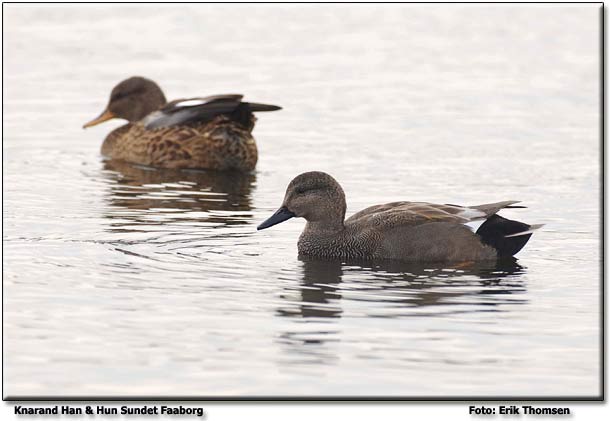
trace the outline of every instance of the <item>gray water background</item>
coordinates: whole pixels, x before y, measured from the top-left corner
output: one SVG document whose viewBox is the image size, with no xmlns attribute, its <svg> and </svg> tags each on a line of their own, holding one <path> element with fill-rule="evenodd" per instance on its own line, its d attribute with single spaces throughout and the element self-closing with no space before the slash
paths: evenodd
<svg viewBox="0 0 610 421">
<path fill-rule="evenodd" d="M 600 393 L 600 222 L 599 5 L 560 6 L 334 5 L 53 6 L 4 5 L 3 236 L 4 396 L 162 396 L 346 395 L 429 396 L 592 396 Z M 296 240 L 305 223 L 296 219 L 258 233 L 254 228 L 280 205 L 287 183 L 299 173 L 313 169 L 329 172 L 344 186 L 350 214 L 369 205 L 399 200 L 475 204 L 511 199 L 522 200 L 528 209 L 504 211 L 503 215 L 530 223 L 546 223 L 518 256 L 518 264 L 508 268 L 461 269 L 304 261 L 297 258 Z M 244 176 L 158 171 L 103 161 L 98 150 L 104 137 L 119 121 L 83 131 L 80 126 L 101 112 L 115 83 L 136 73 L 157 80 L 169 98 L 241 92 L 250 100 L 284 106 L 281 112 L 260 114 L 255 133 L 261 157 L 255 173 Z"/>
</svg>

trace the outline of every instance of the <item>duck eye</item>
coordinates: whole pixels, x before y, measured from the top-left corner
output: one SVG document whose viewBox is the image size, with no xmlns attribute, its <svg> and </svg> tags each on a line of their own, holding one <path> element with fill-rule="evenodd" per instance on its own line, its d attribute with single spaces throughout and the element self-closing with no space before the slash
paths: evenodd
<svg viewBox="0 0 610 421">
<path fill-rule="evenodd" d="M 299 195 L 300 195 L 312 192 L 318 190 L 316 187 L 297 187 L 295 190 L 296 194 Z"/>
<path fill-rule="evenodd" d="M 124 98 L 128 96 L 141 93 L 143 90 L 139 88 L 135 88 L 137 89 L 133 89 L 126 91 L 119 91 L 111 95 L 111 101 L 116 101 Z"/>
<path fill-rule="evenodd" d="M 129 94 L 125 92 L 117 92 L 111 96 L 111 101 L 116 101 L 125 97 Z"/>
</svg>

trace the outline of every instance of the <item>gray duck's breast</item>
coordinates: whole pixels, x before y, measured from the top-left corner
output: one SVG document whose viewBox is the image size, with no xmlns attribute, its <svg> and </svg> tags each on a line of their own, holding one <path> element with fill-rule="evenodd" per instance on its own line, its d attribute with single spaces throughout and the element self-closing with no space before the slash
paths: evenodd
<svg viewBox="0 0 610 421">
<path fill-rule="evenodd" d="M 376 233 L 370 230 L 355 232 L 349 229 L 338 234 L 330 235 L 322 235 L 313 233 L 303 232 L 300 237 L 298 243 L 299 254 L 309 256 L 327 258 L 370 259 L 377 257 L 376 252 L 380 243 L 380 239 Z"/>
</svg>

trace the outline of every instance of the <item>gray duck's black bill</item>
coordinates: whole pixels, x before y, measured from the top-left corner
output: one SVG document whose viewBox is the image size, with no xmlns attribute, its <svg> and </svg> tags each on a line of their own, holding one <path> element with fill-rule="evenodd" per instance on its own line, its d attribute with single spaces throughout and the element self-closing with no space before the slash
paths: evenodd
<svg viewBox="0 0 610 421">
<path fill-rule="evenodd" d="M 296 216 L 293 212 L 289 211 L 286 207 L 281 207 L 269 218 L 262 223 L 257 227 L 257 230 L 265 229 L 285 221 Z"/>
</svg>

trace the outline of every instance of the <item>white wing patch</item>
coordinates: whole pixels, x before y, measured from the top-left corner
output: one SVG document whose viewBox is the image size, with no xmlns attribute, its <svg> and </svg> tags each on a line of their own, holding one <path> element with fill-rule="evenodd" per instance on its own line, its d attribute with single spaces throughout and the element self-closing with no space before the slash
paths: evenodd
<svg viewBox="0 0 610 421">
<path fill-rule="evenodd" d="M 175 103 L 174 106 L 179 107 L 188 107 L 202 105 L 208 102 L 208 101 L 201 99 L 188 99 L 190 100 L 186 100 Z"/>
<path fill-rule="evenodd" d="M 460 212 L 456 214 L 458 216 L 470 220 L 468 221 L 477 220 L 482 218 L 486 218 L 486 214 L 483 212 L 479 210 L 470 208 L 462 208 L 464 209 Z"/>
<path fill-rule="evenodd" d="M 485 222 L 485 219 L 481 219 L 474 221 L 470 221 L 466 223 L 462 224 L 464 225 L 471 229 L 474 232 L 476 232 L 481 225 Z"/>
</svg>

